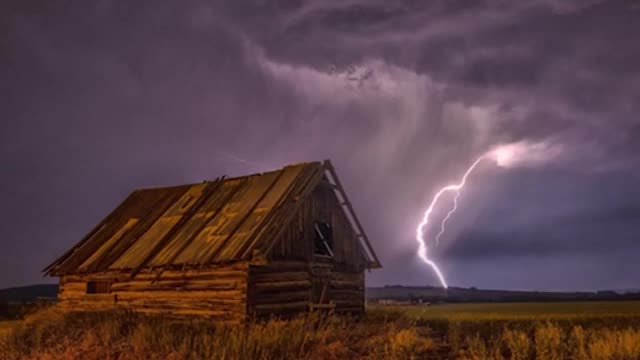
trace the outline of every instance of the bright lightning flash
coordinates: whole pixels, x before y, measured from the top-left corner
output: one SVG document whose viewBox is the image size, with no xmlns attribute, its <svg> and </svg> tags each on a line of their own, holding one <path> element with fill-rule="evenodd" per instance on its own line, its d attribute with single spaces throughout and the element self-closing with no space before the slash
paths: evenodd
<svg viewBox="0 0 640 360">
<path fill-rule="evenodd" d="M 429 222 L 429 217 L 437 204 L 440 198 L 444 193 L 451 192 L 455 192 L 452 210 L 447 213 L 441 224 L 440 230 L 435 239 L 436 245 L 439 241 L 439 238 L 444 234 L 446 227 L 446 223 L 457 208 L 457 202 L 461 191 L 465 185 L 467 178 L 485 156 L 485 154 L 476 160 L 468 169 L 464 174 L 460 182 L 456 184 L 448 185 L 442 188 L 437 192 L 429 206 L 425 212 L 422 222 L 418 226 L 416 232 L 416 238 L 419 244 L 418 254 L 422 260 L 432 268 L 439 279 L 442 286 L 446 289 L 448 286 L 444 277 L 437 265 L 428 257 L 428 249 L 424 235 L 423 229 Z"/>
<path fill-rule="evenodd" d="M 545 142 L 535 143 L 521 141 L 516 143 L 501 144 L 488 151 L 478 158 L 467 170 L 459 183 L 445 186 L 437 192 L 425 213 L 422 221 L 418 226 L 416 232 L 416 238 L 419 244 L 418 254 L 425 263 L 432 267 L 439 279 L 443 287 L 447 288 L 446 280 L 438 267 L 428 256 L 428 248 L 426 240 L 424 238 L 423 228 L 429 223 L 429 217 L 443 194 L 449 192 L 454 192 L 452 208 L 447 212 L 440 225 L 440 230 L 434 239 L 435 245 L 438 245 L 441 237 L 445 232 L 447 222 L 455 212 L 458 206 L 458 200 L 462 190 L 466 183 L 468 177 L 483 159 L 491 159 L 500 167 L 508 168 L 524 163 L 538 163 L 551 160 L 562 153 L 562 148 Z"/>
</svg>

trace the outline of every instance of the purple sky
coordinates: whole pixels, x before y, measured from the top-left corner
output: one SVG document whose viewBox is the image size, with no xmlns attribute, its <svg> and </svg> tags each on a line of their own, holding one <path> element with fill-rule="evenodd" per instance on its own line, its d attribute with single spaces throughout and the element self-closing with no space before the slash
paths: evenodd
<svg viewBox="0 0 640 360">
<path fill-rule="evenodd" d="M 534 145 L 523 155 L 531 159 L 506 168 L 485 161 L 471 177 L 441 245 L 431 253 L 452 285 L 523 289 L 639 288 L 640 214 L 640 5 L 635 1 L 537 0 L 525 1 L 471 0 L 409 1 L 366 0 L 297 1 L 6 1 L 0 3 L 0 212 L 1 218 L 0 287 L 43 282 L 39 270 L 75 243 L 135 188 L 186 183 L 271 169 L 293 162 L 331 158 L 385 268 L 368 274 L 367 284 L 437 284 L 435 276 L 416 256 L 415 228 L 437 188 L 456 180 L 476 157 L 497 145 L 518 142 Z"/>
</svg>

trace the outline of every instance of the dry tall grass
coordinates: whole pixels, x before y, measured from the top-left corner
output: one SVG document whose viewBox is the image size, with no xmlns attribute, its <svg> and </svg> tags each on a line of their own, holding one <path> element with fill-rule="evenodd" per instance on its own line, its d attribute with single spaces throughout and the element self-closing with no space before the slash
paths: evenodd
<svg viewBox="0 0 640 360">
<path fill-rule="evenodd" d="M 640 359 L 640 317 L 577 317 L 545 319 L 541 317 L 526 319 L 502 319 L 498 316 L 489 318 L 416 319 L 398 312 L 373 309 L 363 318 L 355 318 L 310 314 L 289 320 L 274 320 L 244 324 L 216 323 L 202 319 L 179 320 L 162 317 L 151 317 L 125 311 L 86 313 L 66 313 L 53 307 L 28 316 L 22 321 L 13 322 L 7 331 L 0 332 L 0 359 L 80 359 L 84 360 L 101 359 L 307 359 L 485 359 L 511 359 L 515 360 L 554 359 L 596 360 L 605 359 Z"/>
<path fill-rule="evenodd" d="M 518 359 L 561 360 L 567 359 L 582 360 L 625 360 L 640 359 L 640 330 L 631 328 L 622 329 L 608 328 L 601 328 L 585 329 L 581 326 L 577 326 L 567 329 L 550 322 L 541 322 L 536 325 L 533 335 L 517 330 L 506 328 L 502 331 L 501 341 L 497 341 L 493 338 L 487 339 L 476 333 L 466 336 L 462 346 L 453 350 L 457 357 L 464 359 Z"/>
<path fill-rule="evenodd" d="M 176 359 L 413 359 L 425 358 L 435 348 L 426 328 L 418 328 L 411 321 L 378 317 L 362 319 L 332 316 L 308 315 L 288 320 L 273 320 L 244 325 L 217 323 L 198 319 L 178 320 L 160 317 L 150 317 L 128 312 L 66 313 L 53 308 L 31 316 L 13 327 L 9 333 L 0 340 L 0 358 L 9 360 L 16 359 Z"/>
</svg>

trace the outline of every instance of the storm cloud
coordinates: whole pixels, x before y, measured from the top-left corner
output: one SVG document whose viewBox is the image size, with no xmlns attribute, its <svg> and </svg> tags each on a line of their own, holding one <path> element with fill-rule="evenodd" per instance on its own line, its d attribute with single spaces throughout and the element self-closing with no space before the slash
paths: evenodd
<svg viewBox="0 0 640 360">
<path fill-rule="evenodd" d="M 443 264 L 451 284 L 511 288 L 620 288 L 640 286 L 630 269 L 640 256 L 638 205 L 640 201 L 640 46 L 640 7 L 633 1 L 384 1 L 100 1 L 4 1 L 0 7 L 0 136 L 2 241 L 0 287 L 42 281 L 38 271 L 78 240 L 134 188 L 184 183 L 267 170 L 292 162 L 331 158 L 385 268 L 371 273 L 367 283 L 436 284 L 433 274 L 416 256 L 415 228 L 436 189 L 458 178 L 475 158 L 499 144 L 525 142 L 557 149 L 552 157 L 504 169 L 486 161 L 472 177 L 441 246 L 432 253 Z M 509 276 L 495 275 L 498 268 Z"/>
</svg>

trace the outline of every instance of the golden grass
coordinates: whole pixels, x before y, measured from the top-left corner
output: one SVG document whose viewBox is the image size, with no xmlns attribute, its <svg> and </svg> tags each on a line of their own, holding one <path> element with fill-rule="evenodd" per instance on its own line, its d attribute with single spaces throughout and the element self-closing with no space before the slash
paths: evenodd
<svg viewBox="0 0 640 360">
<path fill-rule="evenodd" d="M 484 320 L 506 320 L 513 321 L 524 320 L 528 321 L 535 320 L 563 320 L 592 318 L 596 319 L 620 317 L 625 318 L 633 317 L 640 318 L 640 301 L 609 301 L 595 302 L 548 302 L 526 303 L 477 303 L 439 304 L 428 306 L 384 305 L 373 305 L 368 308 L 388 312 L 397 312 L 414 319 L 423 320 L 458 320 L 462 321 L 467 320 L 479 321 Z"/>
<path fill-rule="evenodd" d="M 608 329 L 592 329 L 586 330 L 579 326 L 574 327 L 566 331 L 562 328 L 552 323 L 539 323 L 535 329 L 533 336 L 529 336 L 517 330 L 508 329 L 502 330 L 502 341 L 487 340 L 478 334 L 469 335 L 465 337 L 464 345 L 456 350 L 457 357 L 464 359 L 535 359 L 551 360 L 555 359 L 596 360 L 609 360 L 640 359 L 640 330 L 631 328 L 614 330 Z"/>
<path fill-rule="evenodd" d="M 517 360 L 540 359 L 640 359 L 640 315 L 634 311 L 639 304 L 622 303 L 617 304 L 593 303 L 588 305 L 547 304 L 550 313 L 545 314 L 539 304 L 507 304 L 500 313 L 500 305 L 489 304 L 483 309 L 481 305 L 416 307 L 371 307 L 363 318 L 309 314 L 288 320 L 275 319 L 247 324 L 224 324 L 196 318 L 179 320 L 156 316 L 147 316 L 125 311 L 82 313 L 63 312 L 54 307 L 29 315 L 22 321 L 0 324 L 0 355 L 0 359 L 80 359 L 84 360 L 101 359 L 315 359 L 512 359 Z"/>
<path fill-rule="evenodd" d="M 405 319 L 389 319 L 375 316 L 363 319 L 311 314 L 288 320 L 275 319 L 243 325 L 210 322 L 202 319 L 178 320 L 155 316 L 151 317 L 124 311 L 87 313 L 76 313 L 62 312 L 54 307 L 30 316 L 20 323 L 13 326 L 10 332 L 0 339 L 0 359 L 80 359 L 84 360 L 101 359 L 316 359 L 421 359 L 434 348 L 434 341 L 429 337 L 428 328 L 417 328 L 414 323 Z"/>
</svg>

